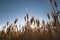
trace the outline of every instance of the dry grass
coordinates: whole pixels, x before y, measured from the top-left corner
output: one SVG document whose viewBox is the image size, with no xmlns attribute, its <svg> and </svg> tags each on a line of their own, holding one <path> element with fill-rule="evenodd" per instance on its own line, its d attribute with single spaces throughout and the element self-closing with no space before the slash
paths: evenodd
<svg viewBox="0 0 60 40">
<path fill-rule="evenodd" d="M 17 21 L 18 23 L 18 19 L 17 17 L 14 21 L 14 24 L 10 24 L 10 26 L 8 21 L 7 23 L 4 27 L 3 25 L 3 29 L 4 30 L 0 31 L 0 40 L 60 40 L 60 24 L 58 20 L 58 15 L 59 17 L 58 13 L 59 15 L 58 11 L 56 12 L 54 12 L 54 7 L 53 10 L 51 17 L 52 15 L 53 21 L 54 22 L 50 22 L 46 24 L 45 23 L 43 19 L 42 24 L 43 24 L 40 29 L 40 22 L 37 18 L 36 21 L 34 17 L 32 17 L 29 22 L 29 15 L 27 13 L 26 16 L 24 18 L 26 23 L 24 27 L 23 26 L 22 30 L 20 30 L 22 29 L 18 30 Z M 37 25 L 36 28 L 32 29 L 34 28 L 31 28 L 31 24 L 32 25 Z M 53 1 L 56 8 L 57 8 L 57 4 L 55 0 Z M 48 13 L 47 16 L 50 21 L 50 17 Z M 53 0 L 50 0 L 51 5 L 52 3 L 52 1 Z M 5 28 L 8 27 L 6 30 L 6 31 L 5 33 Z M 21 27 L 20 24 L 19 27 Z M 34 27 L 36 26 L 32 26 Z M 54 5 L 52 5 L 52 6 L 53 6 Z M 33 23 L 34 23 L 35 24 L 33 24 Z M 6 27 L 6 25 L 7 25 L 7 26 Z M 16 31 L 16 29 L 17 29 L 17 30 Z"/>
</svg>

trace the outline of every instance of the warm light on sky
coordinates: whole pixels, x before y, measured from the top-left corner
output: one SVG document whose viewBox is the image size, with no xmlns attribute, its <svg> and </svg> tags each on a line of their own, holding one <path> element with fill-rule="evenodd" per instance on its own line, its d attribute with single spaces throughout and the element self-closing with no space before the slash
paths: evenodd
<svg viewBox="0 0 60 40">
<path fill-rule="evenodd" d="M 45 14 L 50 13 L 52 12 L 52 8 L 50 4 L 49 0 L 0 0 L 0 25 L 1 27 L 4 23 L 5 25 L 8 20 L 10 23 L 13 23 L 15 18 L 18 17 L 18 23 L 16 24 L 21 24 L 22 26 L 25 22 L 24 21 L 24 17 L 26 13 L 26 8 L 28 8 L 29 16 L 31 16 L 29 17 L 34 16 L 40 20 L 41 19 L 45 19 L 43 20 L 48 21 L 47 15 Z M 59 6 L 60 6 L 60 0 L 57 1 L 58 5 Z M 59 7 L 58 8 L 60 9 Z"/>
</svg>

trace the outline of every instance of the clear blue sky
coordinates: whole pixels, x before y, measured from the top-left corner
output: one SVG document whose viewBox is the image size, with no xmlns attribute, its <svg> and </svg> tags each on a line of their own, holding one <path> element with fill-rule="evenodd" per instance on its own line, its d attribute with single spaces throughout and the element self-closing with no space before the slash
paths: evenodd
<svg viewBox="0 0 60 40">
<path fill-rule="evenodd" d="M 48 21 L 48 19 L 46 15 L 47 13 L 51 13 L 52 12 L 52 8 L 50 3 L 49 0 L 0 0 L 0 26 L 4 24 L 8 21 L 10 21 L 10 23 L 13 23 L 15 18 L 18 17 L 19 18 L 18 23 L 19 24 L 23 25 L 24 23 L 24 17 L 26 13 L 26 8 L 29 8 L 29 11 L 28 9 L 30 17 L 33 16 L 34 16 L 40 19 L 45 19 L 43 20 Z M 58 7 L 59 5 L 60 7 L 60 0 L 56 1 L 58 2 Z M 58 8 L 60 9 L 59 7 Z"/>
</svg>

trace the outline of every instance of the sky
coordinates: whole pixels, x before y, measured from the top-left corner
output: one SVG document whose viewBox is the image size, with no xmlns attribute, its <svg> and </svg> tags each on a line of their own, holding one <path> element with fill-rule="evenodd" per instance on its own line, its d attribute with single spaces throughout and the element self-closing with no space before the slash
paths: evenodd
<svg viewBox="0 0 60 40">
<path fill-rule="evenodd" d="M 48 20 L 47 15 L 45 14 L 49 13 L 51 16 L 52 9 L 51 5 L 49 1 L 50 0 L 0 0 L 0 27 L 5 24 L 6 24 L 7 20 L 8 21 L 11 23 L 13 23 L 15 18 L 18 17 L 18 21 L 17 24 L 24 25 L 25 21 L 24 22 L 24 17 L 26 14 L 27 11 L 28 13 L 30 18 L 31 17 L 33 16 L 40 20 L 43 19 L 46 23 Z M 57 1 L 58 5 L 58 9 L 60 9 L 59 6 L 60 8 L 60 0 Z"/>
</svg>

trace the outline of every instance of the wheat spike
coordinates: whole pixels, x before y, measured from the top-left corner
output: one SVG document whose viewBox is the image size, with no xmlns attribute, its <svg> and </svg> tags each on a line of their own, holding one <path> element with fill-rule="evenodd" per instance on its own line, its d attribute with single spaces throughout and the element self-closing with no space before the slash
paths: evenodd
<svg viewBox="0 0 60 40">
<path fill-rule="evenodd" d="M 52 0 L 48 0 L 51 2 L 52 4 Z"/>
<path fill-rule="evenodd" d="M 29 16 L 27 12 L 26 16 L 28 20 L 29 18 Z"/>
<path fill-rule="evenodd" d="M 33 23 L 34 19 L 34 17 L 32 17 L 30 21 L 31 25 Z"/>
<path fill-rule="evenodd" d="M 14 24 L 16 24 L 18 20 L 18 18 L 16 18 L 14 22 Z"/>
<path fill-rule="evenodd" d="M 47 14 L 49 21 L 50 19 L 50 17 L 48 13 Z"/>
<path fill-rule="evenodd" d="M 24 16 L 25 22 L 26 20 L 26 16 Z"/>
<path fill-rule="evenodd" d="M 57 4 L 55 0 L 54 0 L 54 4 L 57 9 Z"/>
</svg>

